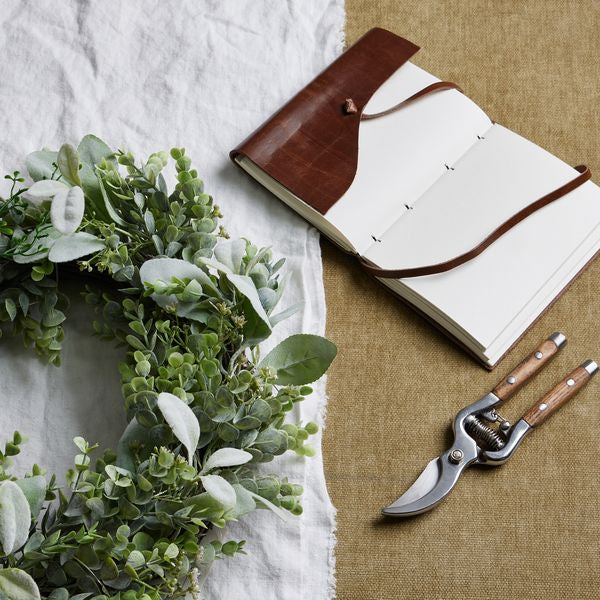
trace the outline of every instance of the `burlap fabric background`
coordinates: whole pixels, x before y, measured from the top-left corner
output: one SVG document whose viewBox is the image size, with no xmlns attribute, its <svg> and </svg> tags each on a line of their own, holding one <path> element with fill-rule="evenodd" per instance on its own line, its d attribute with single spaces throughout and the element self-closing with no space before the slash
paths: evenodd
<svg viewBox="0 0 600 600">
<path fill-rule="evenodd" d="M 362 599 L 600 599 L 600 378 L 527 439 L 509 463 L 495 470 L 468 470 L 451 496 L 434 511 L 411 520 L 384 522 L 379 519 L 380 508 L 400 495 L 432 457 L 441 452 L 450 441 L 449 423 L 457 410 L 494 386 L 502 375 L 540 340 L 556 329 L 565 332 L 570 342 L 560 355 L 501 412 L 514 420 L 564 374 L 587 357 L 600 359 L 599 325 L 600 260 L 595 262 L 490 375 L 433 329 L 362 273 L 353 260 L 323 241 L 329 334 L 340 349 L 329 378 L 330 401 L 324 449 L 328 487 L 338 511 L 338 593 L 340 600 Z M 422 46 L 414 61 L 443 79 L 455 81 L 497 121 L 544 146 L 572 165 L 586 162 L 600 183 L 600 3 L 593 1 L 489 1 L 439 2 L 434 0 L 372 1 L 347 0 L 347 39 L 350 44 L 371 26 L 384 26 Z"/>
</svg>

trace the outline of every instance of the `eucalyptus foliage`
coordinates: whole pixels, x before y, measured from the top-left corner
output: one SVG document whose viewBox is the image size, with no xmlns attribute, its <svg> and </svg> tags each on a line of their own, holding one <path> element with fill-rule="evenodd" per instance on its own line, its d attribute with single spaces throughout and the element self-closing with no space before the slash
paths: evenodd
<svg viewBox="0 0 600 600">
<path fill-rule="evenodd" d="M 313 390 L 307 385 L 322 376 L 337 353 L 333 344 L 315 335 L 298 335 L 285 339 L 261 360 L 259 346 L 291 310 L 276 311 L 286 280 L 280 274 L 284 260 L 274 261 L 270 248 L 258 248 L 246 240 L 231 240 L 219 222 L 221 215 L 182 147 L 153 154 L 142 164 L 129 152 L 115 151 L 90 134 L 75 148 L 67 143 L 57 152 L 42 149 L 26 158 L 31 185 L 17 171 L 7 177 L 10 193 L 0 200 L 0 333 L 19 336 L 41 356 L 58 367 L 69 301 L 58 288 L 58 275 L 79 269 L 78 279 L 86 279 L 84 295 L 99 316 L 93 324 L 96 335 L 127 347 L 126 361 L 119 365 L 128 424 L 115 451 L 107 450 L 93 459 L 97 447 L 78 437 L 74 441 L 78 451 L 63 489 L 36 464 L 23 478 L 11 472 L 10 457 L 19 453 L 23 438 L 17 431 L 0 452 L 0 600 L 107 600 L 151 600 L 199 597 L 198 581 L 214 559 L 244 553 L 244 541 L 206 542 L 204 536 L 211 527 L 221 528 L 258 508 L 269 509 L 284 519 L 301 513 L 302 486 L 255 467 L 291 450 L 304 457 L 315 453 L 306 440 L 317 431 L 316 423 L 290 423 L 285 414 Z M 162 170 L 174 163 L 177 184 L 169 193 Z"/>
</svg>

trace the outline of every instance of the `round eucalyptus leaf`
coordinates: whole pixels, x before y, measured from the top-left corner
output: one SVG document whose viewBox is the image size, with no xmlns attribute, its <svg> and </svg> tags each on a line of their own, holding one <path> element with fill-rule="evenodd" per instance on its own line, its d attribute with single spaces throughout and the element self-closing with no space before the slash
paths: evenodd
<svg viewBox="0 0 600 600">
<path fill-rule="evenodd" d="M 246 448 L 252 445 L 256 439 L 258 435 L 259 431 L 258 429 L 252 429 L 243 431 L 237 441 L 238 445 L 242 448 Z M 251 449 L 249 447 L 248 450 L 252 455 Z M 255 456 L 253 453 L 253 459 Z"/>
<path fill-rule="evenodd" d="M 205 405 L 205 412 L 215 423 L 223 423 L 232 420 L 236 412 L 235 404 L 233 401 L 228 403 L 224 400 L 218 401 L 214 399 L 207 401 Z"/>
<path fill-rule="evenodd" d="M 145 560 L 144 556 L 141 551 L 137 550 L 132 550 L 129 555 L 127 560 L 127 564 L 135 569 L 136 569 L 144 565 L 146 561 Z"/>
<path fill-rule="evenodd" d="M 199 422 L 202 434 L 212 431 L 216 429 L 216 425 L 205 411 L 197 407 L 195 407 L 192 409 Z M 214 396 L 212 402 L 214 402 Z"/>
<path fill-rule="evenodd" d="M 255 429 L 261 426 L 261 420 L 254 416 L 244 416 L 235 422 L 235 427 L 243 431 L 248 430 Z"/>
<path fill-rule="evenodd" d="M 276 499 L 280 492 L 280 482 L 273 476 L 262 477 L 262 478 L 258 480 L 258 493 L 262 496 L 268 499 L 272 500 Z"/>
<path fill-rule="evenodd" d="M 256 418 L 263 422 L 267 422 L 271 418 L 272 412 L 268 402 L 264 400 L 259 398 L 253 402 L 248 412 L 249 416 L 255 417 Z"/>
<path fill-rule="evenodd" d="M 221 422 L 217 428 L 217 434 L 223 441 L 227 442 L 231 442 L 235 441 L 238 437 L 239 433 L 238 429 L 231 424 L 227 422 Z"/>
<path fill-rule="evenodd" d="M 135 446 L 137 455 L 145 459 L 153 445 L 150 441 L 149 430 L 141 425 L 135 416 L 128 424 L 117 444 L 117 459 L 116 466 L 124 468 L 132 472 L 135 470 L 135 455 L 132 451 L 132 447 Z"/>
<path fill-rule="evenodd" d="M 264 453 L 276 455 L 284 452 L 287 446 L 287 438 L 284 432 L 275 429 L 270 427 L 259 433 L 253 447 Z"/>
<path fill-rule="evenodd" d="M 198 442 L 197 449 L 201 449 L 207 446 L 211 442 L 212 442 L 215 437 L 215 431 L 202 431 Z"/>
</svg>

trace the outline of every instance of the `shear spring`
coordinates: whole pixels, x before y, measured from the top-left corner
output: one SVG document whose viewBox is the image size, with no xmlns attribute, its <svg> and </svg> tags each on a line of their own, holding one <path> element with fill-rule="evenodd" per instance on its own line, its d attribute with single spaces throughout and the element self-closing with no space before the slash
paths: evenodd
<svg viewBox="0 0 600 600">
<path fill-rule="evenodd" d="M 472 415 L 466 419 L 464 423 L 466 431 L 476 440 L 483 443 L 491 450 L 501 450 L 505 445 L 505 441 L 495 430 L 481 422 L 477 417 Z"/>
</svg>

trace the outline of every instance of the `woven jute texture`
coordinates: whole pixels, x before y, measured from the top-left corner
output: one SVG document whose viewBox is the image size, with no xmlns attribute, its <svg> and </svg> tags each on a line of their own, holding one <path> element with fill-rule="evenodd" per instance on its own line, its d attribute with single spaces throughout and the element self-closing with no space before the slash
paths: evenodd
<svg viewBox="0 0 600 600">
<path fill-rule="evenodd" d="M 358 269 L 355 261 L 323 241 L 329 336 L 340 350 L 329 377 L 329 405 L 324 444 L 326 475 L 330 493 L 338 511 L 337 577 L 339 599 L 391 599 L 600 599 L 600 376 L 564 408 L 531 435 L 506 465 L 492 470 L 468 469 L 452 494 L 435 510 L 416 518 L 391 522 L 379 519 L 380 508 L 404 492 L 431 458 L 443 451 L 451 441 L 450 423 L 457 410 L 492 388 L 511 367 L 552 331 L 565 332 L 570 343 L 534 381 L 506 404 L 502 415 L 514 421 L 561 377 L 588 357 L 600 360 L 600 260 L 596 261 L 543 317 L 493 373 L 488 373 Z M 474 0 L 459 2 L 420 0 L 358 2 L 347 0 L 347 39 L 350 44 L 369 28 L 381 25 L 422 46 L 413 61 L 441 78 L 457 82 L 494 119 L 544 147 L 571 164 L 587 163 L 600 184 L 600 3 L 593 1 L 547 1 L 518 2 Z M 365 200 L 365 210 L 375 210 L 377 189 Z"/>
</svg>

